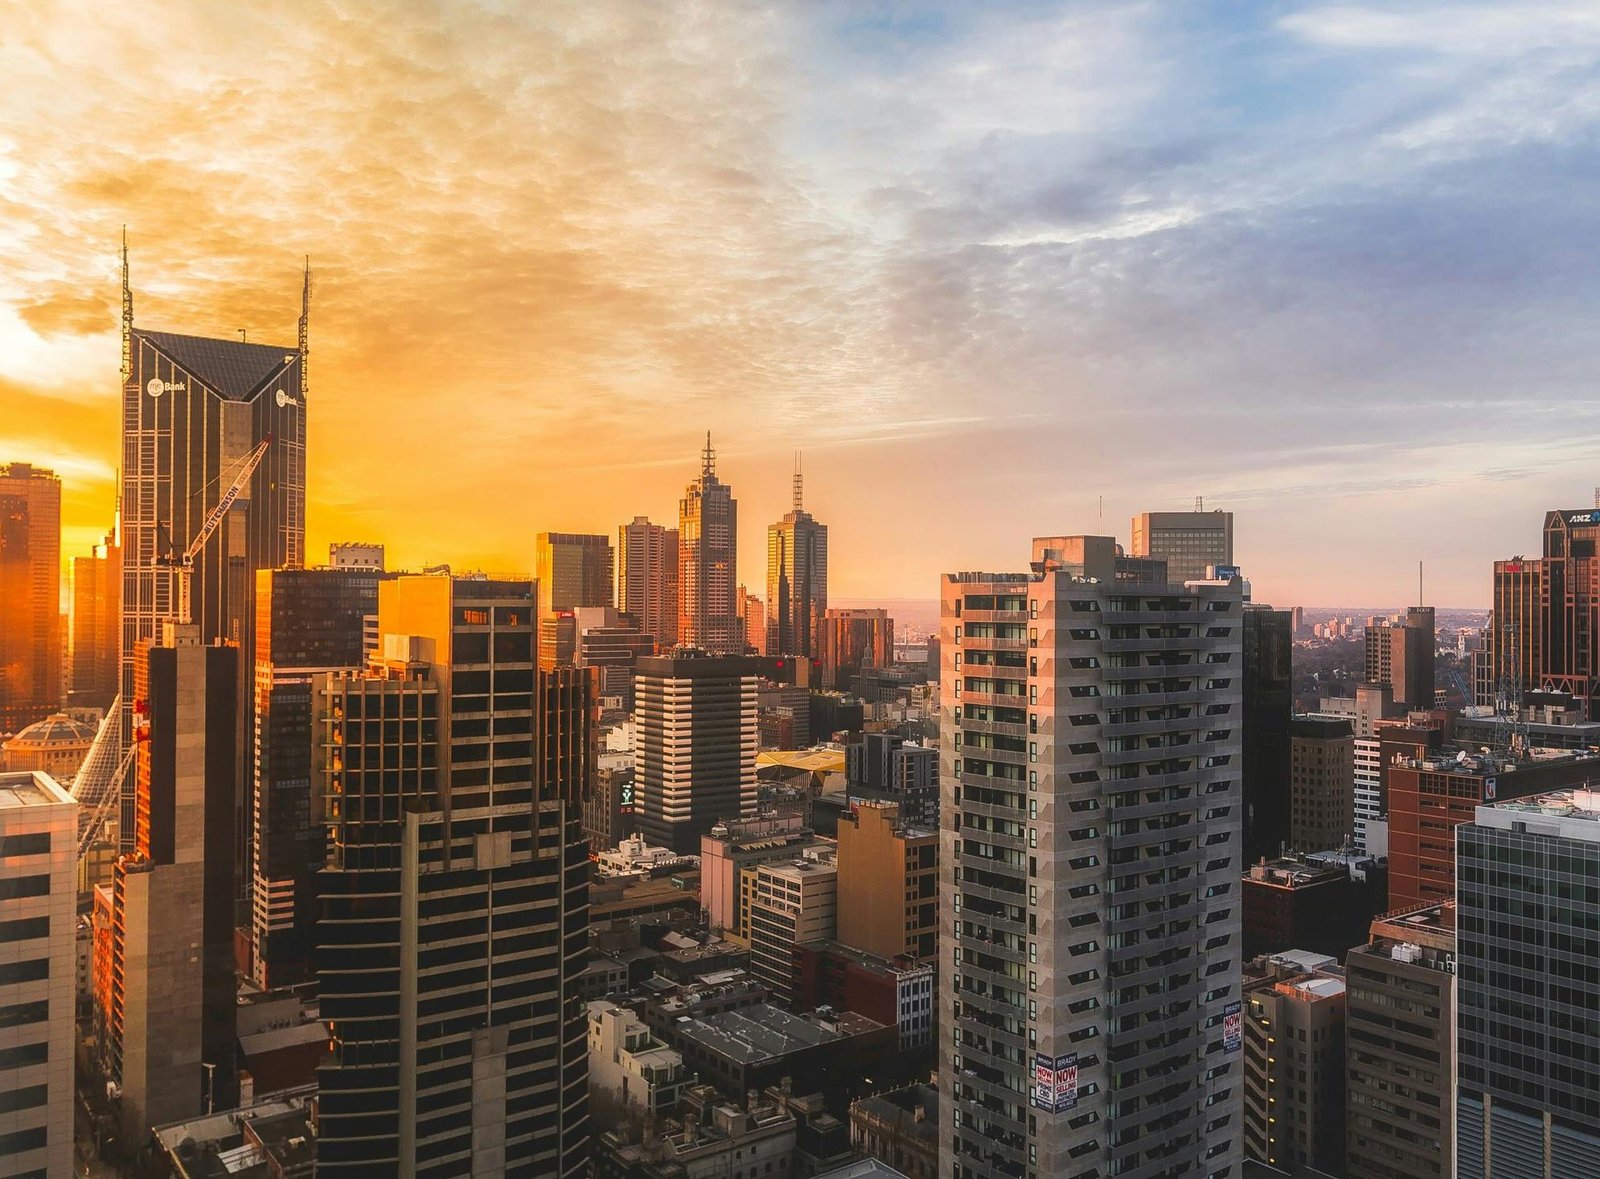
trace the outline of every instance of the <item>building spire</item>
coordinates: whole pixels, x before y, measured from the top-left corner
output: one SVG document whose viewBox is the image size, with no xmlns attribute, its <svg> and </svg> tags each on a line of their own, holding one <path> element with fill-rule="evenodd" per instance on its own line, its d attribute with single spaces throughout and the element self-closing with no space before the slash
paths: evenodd
<svg viewBox="0 0 1600 1179">
<path fill-rule="evenodd" d="M 716 453 L 712 446 L 711 433 L 708 429 L 706 437 L 706 444 L 702 454 L 702 470 L 703 478 L 707 481 L 715 481 L 715 463 Z"/>
<path fill-rule="evenodd" d="M 133 367 L 131 332 L 132 334 L 133 307 L 131 291 L 128 248 L 126 227 L 124 224 L 122 236 L 121 261 L 121 332 L 122 354 L 121 376 L 124 385 L 131 379 Z"/>
<path fill-rule="evenodd" d="M 302 408 L 306 403 L 308 388 L 309 312 L 311 293 L 311 271 L 307 255 L 305 262 L 302 296 L 302 306 L 298 326 L 299 375 L 299 398 Z"/>
<path fill-rule="evenodd" d="M 793 507 L 796 512 L 803 511 L 803 480 L 801 452 L 796 451 L 795 460 L 795 470 L 793 478 Z"/>
</svg>

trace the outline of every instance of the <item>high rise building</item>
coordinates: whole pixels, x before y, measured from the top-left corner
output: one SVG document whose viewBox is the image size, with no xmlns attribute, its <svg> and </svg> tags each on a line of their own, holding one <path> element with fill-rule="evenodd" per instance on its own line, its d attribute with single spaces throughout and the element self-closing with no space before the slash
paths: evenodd
<svg viewBox="0 0 1600 1179">
<path fill-rule="evenodd" d="M 636 789 L 638 829 L 650 843 L 683 854 L 699 854 L 701 838 L 719 822 L 753 814 L 756 803 L 756 758 L 758 750 L 758 677 L 748 659 L 684 653 L 638 660 L 635 682 L 637 738 Z"/>
<path fill-rule="evenodd" d="M 121 552 L 114 531 L 87 556 L 72 559 L 71 665 L 70 703 L 74 706 L 107 710 L 117 695 L 120 628 Z"/>
<path fill-rule="evenodd" d="M 1244 1135 L 1246 1156 L 1289 1173 L 1306 1166 L 1326 1175 L 1341 1171 L 1344 1157 L 1345 1035 L 1346 984 L 1334 959 L 1301 951 L 1292 951 L 1253 963 L 1244 976 L 1243 1034 L 1245 1065 L 1243 1072 Z"/>
<path fill-rule="evenodd" d="M 758 864 L 744 870 L 742 884 L 747 894 L 752 974 L 768 988 L 776 1005 L 792 1007 L 796 995 L 798 961 L 795 953 L 800 945 L 831 939 L 835 936 L 838 903 L 837 868 L 831 853 L 816 852 L 803 857 Z"/>
<path fill-rule="evenodd" d="M 1600 949 L 1594 936 L 1596 879 L 1600 877 L 1600 796 L 1588 791 L 1571 791 L 1477 807 L 1475 821 L 1457 828 L 1456 1175 L 1463 1179 L 1515 1176 L 1592 1176 L 1600 1159 L 1600 1027 L 1595 1018 L 1594 980 L 1600 971 Z"/>
<path fill-rule="evenodd" d="M 578 624 L 574 611 L 567 610 L 552 614 L 539 616 L 538 637 L 538 666 L 544 670 L 573 666 L 578 658 Z"/>
<path fill-rule="evenodd" d="M 1352 724 L 1346 720 L 1296 715 L 1290 722 L 1290 845 L 1298 851 L 1311 852 L 1342 848 L 1352 834 L 1354 821 L 1354 740 Z"/>
<path fill-rule="evenodd" d="M 640 631 L 634 618 L 610 607 L 585 607 L 574 610 L 575 636 L 575 662 L 577 666 L 599 668 L 601 695 L 621 698 L 623 709 L 632 712 L 634 705 L 634 680 L 638 660 L 652 656 L 656 648 L 655 636 Z"/>
<path fill-rule="evenodd" d="M 1292 654 L 1293 636 L 1291 612 L 1260 605 L 1245 605 L 1242 621 L 1243 712 L 1241 773 L 1243 797 L 1243 857 L 1247 863 L 1279 855 L 1290 841 L 1290 728 L 1293 712 Z"/>
<path fill-rule="evenodd" d="M 1159 512 L 1143 513 L 1133 518 L 1130 557 L 1165 559 L 1170 581 L 1177 585 L 1207 577 L 1209 566 L 1233 566 L 1233 513 L 1219 510 L 1188 512 Z"/>
<path fill-rule="evenodd" d="M 76 803 L 47 773 L 0 773 L 0 946 L 0 1064 L 0 1167 L 9 1175 L 64 1179 L 73 1174 L 74 1092 L 74 1002 L 77 964 L 75 895 Z"/>
<path fill-rule="evenodd" d="M 263 570 L 257 573 L 254 680 L 255 758 L 253 788 L 254 825 L 251 934 L 253 978 L 264 988 L 297 984 L 309 978 L 316 909 L 316 874 L 323 862 L 325 829 L 311 771 L 313 682 L 320 673 L 364 667 L 366 620 L 377 612 L 378 584 L 387 576 L 367 562 L 325 569 Z"/>
<path fill-rule="evenodd" d="M 319 877 L 318 967 L 321 1014 L 329 1029 L 330 1054 L 319 1070 L 318 1175 L 581 1175 L 588 1149 L 586 1024 L 577 984 L 587 947 L 589 865 L 580 820 L 594 749 L 594 673 L 579 669 L 537 672 L 532 582 L 415 575 L 384 582 L 378 591 L 383 658 L 363 672 L 326 673 L 316 681 L 313 762 L 328 831 L 328 862 Z"/>
<path fill-rule="evenodd" d="M 793 506 L 790 512 L 768 528 L 767 631 L 764 651 L 771 655 L 792 655 L 808 658 L 820 654 L 821 628 L 827 605 L 827 526 L 816 521 L 803 507 L 803 478 L 797 469 L 794 479 Z"/>
<path fill-rule="evenodd" d="M 195 1117 L 209 1107 L 230 1108 L 237 1099 L 234 948 L 236 752 L 239 650 L 231 645 L 203 645 L 198 626 L 167 623 L 162 641 L 140 640 L 132 689 L 146 711 L 139 713 L 134 850 L 117 859 L 113 888 L 112 982 L 108 1020 L 113 1080 L 120 1085 L 123 1142 L 144 1142 L 153 1126 Z"/>
<path fill-rule="evenodd" d="M 714 655 L 741 654 L 744 648 L 743 631 L 737 608 L 737 505 L 730 488 L 715 476 L 715 454 L 708 432 L 700 479 L 690 483 L 680 504 L 678 539 L 679 575 L 679 613 L 676 637 L 679 646 L 699 649 Z"/>
<path fill-rule="evenodd" d="M 821 625 L 821 638 L 818 652 L 823 662 L 823 686 L 848 691 L 853 687 L 856 677 L 863 669 L 888 667 L 894 660 L 894 623 L 886 610 L 873 608 L 847 609 L 826 609 Z"/>
<path fill-rule="evenodd" d="M 748 650 L 758 655 L 767 655 L 767 611 L 762 599 L 748 593 L 742 584 L 737 590 L 737 610 L 742 624 Z"/>
<path fill-rule="evenodd" d="M 1346 960 L 1346 1174 L 1367 1179 L 1452 1179 L 1454 1167 L 1455 904 L 1449 902 L 1394 912 L 1372 922 L 1369 942 L 1351 949 Z"/>
<path fill-rule="evenodd" d="M 799 815 L 768 815 L 745 819 L 733 818 L 717 823 L 701 840 L 699 851 L 701 862 L 701 901 L 708 914 L 710 927 L 722 937 L 740 941 L 748 927 L 742 878 L 745 870 L 757 864 L 794 857 L 817 843 L 815 833 L 804 825 Z"/>
<path fill-rule="evenodd" d="M 679 610 L 679 532 L 653 524 L 646 517 L 638 516 L 630 523 L 619 527 L 617 606 L 636 619 L 642 632 L 655 636 L 660 651 L 669 651 L 677 645 Z"/>
<path fill-rule="evenodd" d="M 603 535 L 540 532 L 536 538 L 536 570 L 541 618 L 583 607 L 601 607 L 614 605 L 613 577 L 614 553 L 609 537 Z"/>
<path fill-rule="evenodd" d="M 256 570 L 303 566 L 305 560 L 307 352 L 310 275 L 306 275 L 297 345 L 279 345 L 197 337 L 135 328 L 124 248 L 123 309 L 121 533 L 122 537 L 121 740 L 124 748 L 133 735 L 134 661 L 140 641 L 159 637 L 163 623 L 178 617 L 180 572 L 157 563 L 158 556 L 182 554 L 197 536 L 257 445 L 270 435 L 271 441 L 257 467 L 224 512 L 215 534 L 195 557 L 191 577 L 192 620 L 203 644 L 221 640 L 236 643 L 245 663 L 239 676 L 235 858 L 242 888 L 249 880 L 252 808 L 243 792 L 249 781 L 255 576 Z M 121 832 L 126 851 L 134 828 L 132 794 L 124 789 Z"/>
<path fill-rule="evenodd" d="M 1409 606 L 1402 620 L 1378 620 L 1368 625 L 1365 637 L 1365 669 L 1367 682 L 1392 686 L 1395 704 L 1416 709 L 1429 709 L 1435 705 L 1435 686 L 1436 624 L 1434 607 Z"/>
<path fill-rule="evenodd" d="M 903 822 L 898 805 L 867 802 L 840 816 L 838 832 L 838 941 L 887 959 L 903 956 L 932 960 L 937 956 L 938 916 L 938 831 Z"/>
<path fill-rule="evenodd" d="M 1240 581 L 1171 585 L 1162 562 L 1121 557 L 1111 537 L 1036 537 L 1031 573 L 947 573 L 942 584 L 941 918 L 951 979 L 940 995 L 940 1155 L 956 1178 L 1108 1175 L 1142 1179 L 1238 1175 L 1243 1162 L 1236 1105 L 1241 1066 L 1223 1032 L 1240 1001 Z"/>
<path fill-rule="evenodd" d="M 16 461 L 0 467 L 0 734 L 12 734 L 58 710 L 63 702 L 61 679 L 62 649 L 59 623 L 61 482 L 54 472 Z"/>
</svg>

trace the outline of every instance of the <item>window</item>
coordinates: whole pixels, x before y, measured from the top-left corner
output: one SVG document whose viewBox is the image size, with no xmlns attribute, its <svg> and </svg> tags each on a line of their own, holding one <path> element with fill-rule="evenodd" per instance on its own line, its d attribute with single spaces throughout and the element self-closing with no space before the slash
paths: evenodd
<svg viewBox="0 0 1600 1179">
<path fill-rule="evenodd" d="M 48 874 L 32 875 L 0 878 L 0 901 L 21 899 L 49 895 L 50 883 Z"/>
<path fill-rule="evenodd" d="M 49 917 L 35 917 L 0 921 L 0 944 L 11 942 L 47 937 L 49 933 Z"/>
<path fill-rule="evenodd" d="M 4 986 L 47 979 L 49 975 L 49 958 L 40 958 L 10 963 L 0 963 L 0 986 Z"/>
<path fill-rule="evenodd" d="M 0 835 L 0 860 L 30 855 L 46 854 L 50 852 L 50 832 L 46 832 Z"/>
</svg>

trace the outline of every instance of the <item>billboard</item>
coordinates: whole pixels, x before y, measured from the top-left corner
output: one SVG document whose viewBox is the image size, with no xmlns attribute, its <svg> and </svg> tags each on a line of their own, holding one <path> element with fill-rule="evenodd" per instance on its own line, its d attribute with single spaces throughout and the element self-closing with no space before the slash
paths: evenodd
<svg viewBox="0 0 1600 1179">
<path fill-rule="evenodd" d="M 1237 565 L 1214 565 L 1215 580 L 1230 580 L 1241 577 L 1241 567 Z"/>
<path fill-rule="evenodd" d="M 1078 1054 L 1074 1052 L 1054 1057 L 1040 1053 L 1036 1054 L 1032 1092 L 1032 1106 L 1046 1112 L 1059 1113 L 1068 1111 L 1076 1107 L 1078 1088 Z"/>
<path fill-rule="evenodd" d="M 1223 1049 L 1226 1054 L 1239 1051 L 1242 1045 L 1242 1006 L 1240 1001 L 1233 1001 L 1223 1008 Z"/>
</svg>

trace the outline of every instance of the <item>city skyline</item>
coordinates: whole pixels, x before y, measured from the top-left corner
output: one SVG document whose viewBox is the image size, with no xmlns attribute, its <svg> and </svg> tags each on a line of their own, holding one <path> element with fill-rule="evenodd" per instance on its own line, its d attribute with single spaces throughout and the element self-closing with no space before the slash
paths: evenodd
<svg viewBox="0 0 1600 1179">
<path fill-rule="evenodd" d="M 1237 555 L 1261 600 L 1406 599 L 1416 558 L 1429 562 L 1432 602 L 1486 606 L 1485 560 L 1532 549 L 1531 513 L 1591 502 L 1585 279 L 1572 269 L 1568 243 L 1586 236 L 1588 108 L 1564 99 L 1564 73 L 1600 58 L 1600 21 L 1579 5 L 1548 4 L 1530 21 L 1475 4 L 1397 14 L 1372 6 L 1235 7 L 1220 16 L 1155 7 L 1006 5 L 955 9 L 745 5 L 675 15 L 629 5 L 556 7 L 533 18 L 471 9 L 379 21 L 376 10 L 251 12 L 232 20 L 194 4 L 149 21 L 136 7 L 83 18 L 66 4 L 18 9 L 0 58 L 9 81 L 0 151 L 0 393 L 8 407 L 0 454 L 62 475 L 68 557 L 103 538 L 115 496 L 116 242 L 128 224 L 141 324 L 290 345 L 298 267 L 308 253 L 318 277 L 312 319 L 309 543 L 382 534 L 397 565 L 529 570 L 537 530 L 610 531 L 639 513 L 665 519 L 707 427 L 747 511 L 739 548 L 752 555 L 787 497 L 776 460 L 803 448 L 818 516 L 833 522 L 837 597 L 927 596 L 955 559 L 1002 565 L 1000 542 L 973 528 L 1024 469 L 1071 470 L 1033 497 L 1019 531 L 1126 534 L 1135 512 L 1186 509 L 1197 495 L 1241 518 Z M 394 476 L 424 458 L 453 471 L 463 493 L 496 490 L 504 507 L 465 521 L 429 481 Z M 952 496 L 941 474 L 974 447 L 997 458 Z M 258 166 L 292 142 L 299 165 L 260 184 Z M 152 85 L 148 65 L 183 44 L 184 71 Z M 1119 440 L 1138 436 L 1142 462 L 1119 462 Z"/>
</svg>

